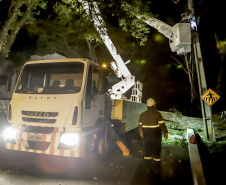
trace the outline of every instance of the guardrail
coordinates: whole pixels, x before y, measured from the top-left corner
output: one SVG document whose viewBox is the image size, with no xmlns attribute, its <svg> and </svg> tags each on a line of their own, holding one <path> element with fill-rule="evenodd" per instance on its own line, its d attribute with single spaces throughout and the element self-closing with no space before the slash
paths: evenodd
<svg viewBox="0 0 226 185">
<path fill-rule="evenodd" d="M 196 139 L 193 129 L 187 129 L 187 133 L 188 149 L 190 160 L 192 174 L 193 182 L 194 185 L 206 185 L 206 182 L 204 174 L 203 167 L 202 165 L 200 156 Z"/>
</svg>

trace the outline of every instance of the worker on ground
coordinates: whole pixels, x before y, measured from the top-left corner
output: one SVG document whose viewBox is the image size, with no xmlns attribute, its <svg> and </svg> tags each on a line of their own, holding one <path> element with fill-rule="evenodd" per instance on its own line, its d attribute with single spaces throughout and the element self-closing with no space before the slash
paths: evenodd
<svg viewBox="0 0 226 185">
<path fill-rule="evenodd" d="M 147 101 L 147 105 L 148 109 L 140 115 L 140 119 L 139 128 L 140 134 L 144 139 L 144 150 L 145 152 L 144 159 L 148 160 L 152 160 L 156 162 L 160 162 L 161 146 L 162 137 L 162 133 L 164 133 L 164 137 L 167 141 L 168 137 L 168 131 L 166 127 L 165 123 L 161 115 L 155 108 L 155 100 L 151 98 L 150 97 Z"/>
</svg>

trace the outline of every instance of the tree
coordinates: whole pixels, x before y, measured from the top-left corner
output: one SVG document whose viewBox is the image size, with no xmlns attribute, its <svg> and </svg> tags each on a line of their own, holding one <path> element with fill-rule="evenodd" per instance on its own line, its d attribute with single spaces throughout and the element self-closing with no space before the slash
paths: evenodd
<svg viewBox="0 0 226 185">
<path fill-rule="evenodd" d="M 97 48 L 105 47 L 99 35 L 95 29 L 91 21 L 90 17 L 88 17 L 80 3 L 76 0 L 61 0 L 47 7 L 54 7 L 46 9 L 46 12 L 42 12 L 45 16 L 40 15 L 40 17 L 36 19 L 36 24 L 26 26 L 26 28 L 32 36 L 34 35 L 38 35 L 37 48 L 37 54 L 43 55 L 50 53 L 58 52 L 70 57 L 86 57 L 91 59 L 96 62 L 98 62 L 98 58 L 104 58 L 103 56 L 98 57 L 96 52 Z M 122 53 L 128 45 L 134 45 L 135 41 L 130 37 L 134 37 L 140 39 L 140 43 L 142 46 L 147 39 L 148 30 L 141 21 L 139 25 L 135 16 L 132 16 L 129 10 L 123 7 L 122 2 L 108 1 L 97 1 L 100 8 L 108 29 L 108 31 L 119 52 Z M 118 35 L 118 28 L 120 26 L 123 28 Z M 128 23 L 122 21 L 126 19 Z M 132 3 L 136 3 L 136 1 L 132 1 Z M 52 2 L 49 2 L 50 5 Z"/>
<path fill-rule="evenodd" d="M 40 10 L 41 9 L 45 9 L 46 7 L 46 1 L 44 0 L 11 0 L 11 4 L 10 4 L 8 12 L 8 16 L 6 20 L 1 28 L 0 33 L 0 61 L 2 61 L 7 57 L 11 47 L 20 29 L 26 24 L 30 24 L 35 21 L 34 20 L 34 15 L 38 14 Z"/>
<path fill-rule="evenodd" d="M 69 57 L 85 57 L 89 54 L 91 55 L 91 58 L 95 58 L 95 54 L 92 50 L 96 47 L 97 43 L 101 42 L 99 39 L 99 37 L 95 31 L 90 20 L 86 15 L 82 13 L 78 4 L 77 1 L 64 1 L 60 2 L 53 3 L 49 1 L 49 7 L 46 11 L 41 13 L 43 14 L 36 20 L 36 24 L 31 25 L 27 25 L 26 28 L 29 32 L 30 35 L 38 35 L 37 45 L 37 49 L 36 54 L 42 55 L 55 53 L 56 52 L 63 54 Z M 89 48 L 89 53 L 86 52 L 84 47 L 86 44 Z"/>
</svg>

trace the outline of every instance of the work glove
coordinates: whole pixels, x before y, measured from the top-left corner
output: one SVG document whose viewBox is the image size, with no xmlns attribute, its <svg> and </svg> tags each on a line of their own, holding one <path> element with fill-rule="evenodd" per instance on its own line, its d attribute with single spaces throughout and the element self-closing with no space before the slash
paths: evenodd
<svg viewBox="0 0 226 185">
<path fill-rule="evenodd" d="M 166 141 L 168 138 L 168 133 L 164 133 L 164 137 Z"/>
</svg>

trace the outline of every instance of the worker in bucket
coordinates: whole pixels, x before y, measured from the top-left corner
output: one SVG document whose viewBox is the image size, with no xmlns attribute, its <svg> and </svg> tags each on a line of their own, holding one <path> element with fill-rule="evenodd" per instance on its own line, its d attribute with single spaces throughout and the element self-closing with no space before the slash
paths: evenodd
<svg viewBox="0 0 226 185">
<path fill-rule="evenodd" d="M 145 154 L 144 159 L 148 160 L 152 160 L 156 162 L 160 162 L 161 147 L 162 135 L 163 132 L 164 136 L 164 137 L 167 141 L 168 137 L 168 131 L 164 121 L 160 113 L 155 109 L 155 105 L 156 103 L 154 99 L 150 98 L 147 101 L 147 105 L 148 109 L 140 115 L 139 128 L 140 136 L 144 138 L 144 148 Z"/>
</svg>

